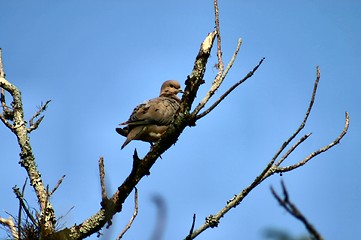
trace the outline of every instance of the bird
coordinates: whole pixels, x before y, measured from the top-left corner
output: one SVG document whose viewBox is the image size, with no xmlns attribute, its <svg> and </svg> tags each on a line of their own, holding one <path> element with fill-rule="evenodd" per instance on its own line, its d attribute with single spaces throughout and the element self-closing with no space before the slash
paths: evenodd
<svg viewBox="0 0 361 240">
<path fill-rule="evenodd" d="M 121 147 L 122 149 L 133 140 L 139 140 L 151 143 L 158 141 L 166 130 L 174 118 L 175 114 L 179 108 L 180 98 L 176 95 L 179 93 L 184 93 L 179 82 L 175 80 L 167 80 L 162 84 L 159 97 L 151 99 L 135 107 L 128 120 L 118 125 L 127 125 L 124 127 L 117 127 L 115 132 L 127 138 Z"/>
</svg>

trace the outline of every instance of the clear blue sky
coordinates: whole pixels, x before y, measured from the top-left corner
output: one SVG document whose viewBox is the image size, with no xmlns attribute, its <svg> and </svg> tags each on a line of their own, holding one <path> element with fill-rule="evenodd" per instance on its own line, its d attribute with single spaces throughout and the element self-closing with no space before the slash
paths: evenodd
<svg viewBox="0 0 361 240">
<path fill-rule="evenodd" d="M 332 141 L 344 127 L 344 112 L 349 111 L 351 120 L 349 132 L 338 146 L 316 158 L 300 169 L 280 176 L 276 175 L 265 181 L 246 198 L 243 203 L 223 218 L 218 228 L 208 230 L 196 239 L 264 239 L 263 230 L 270 227 L 284 229 L 295 235 L 306 233 L 305 227 L 279 207 L 269 191 L 271 184 L 279 190 L 281 179 L 285 180 L 292 199 L 327 240 L 361 239 L 361 83 L 361 29 L 361 3 L 355 0 L 337 1 L 314 0 L 297 1 L 219 1 L 224 61 L 229 60 L 236 46 L 238 37 L 243 37 L 243 44 L 233 68 L 219 94 L 253 68 L 262 57 L 267 58 L 254 77 L 239 88 L 212 113 L 198 122 L 197 127 L 186 129 L 175 146 L 168 150 L 152 169 L 150 175 L 139 183 L 139 214 L 125 239 L 149 239 L 156 219 L 156 208 L 152 200 L 153 195 L 161 195 L 167 203 L 167 225 L 164 239 L 183 239 L 189 231 L 193 213 L 197 214 L 196 227 L 203 223 L 205 217 L 218 211 L 234 195 L 250 184 L 265 166 L 287 137 L 296 129 L 303 118 L 312 90 L 317 64 L 321 69 L 321 78 L 314 108 L 303 134 L 312 132 L 310 139 L 299 148 L 285 164 L 291 164 Z M 190 72 L 201 41 L 214 28 L 213 1 L 86 1 L 75 1 L 0 1 L 0 40 L 7 79 L 21 88 L 27 120 L 30 118 L 42 101 L 52 100 L 41 127 L 30 135 L 33 148 L 44 181 L 53 187 L 62 175 L 66 174 L 65 180 L 52 199 L 58 217 L 65 215 L 60 221 L 65 227 L 80 223 L 98 210 L 101 197 L 97 163 L 100 156 L 105 158 L 108 193 L 112 194 L 123 181 L 131 169 L 134 147 L 142 157 L 150 147 L 147 143 L 133 142 L 121 151 L 120 146 L 124 139 L 113 131 L 117 124 L 127 119 L 135 105 L 158 95 L 161 83 L 167 79 L 178 79 L 183 83 Z M 0 172 L 0 216 L 6 216 L 5 210 L 16 215 L 18 203 L 11 189 L 14 185 L 22 186 L 26 173 L 18 164 L 18 148 L 15 137 L 5 126 L 0 126 L 1 167 Z M 124 204 L 124 211 L 115 216 L 111 230 L 104 232 L 104 239 L 113 239 L 123 228 L 133 212 L 133 197 Z M 205 94 L 216 72 L 212 67 L 216 62 L 216 55 L 213 51 L 198 101 Z M 36 207 L 36 198 L 29 185 L 25 194 L 29 204 Z M 0 231 L 0 239 L 6 236 Z"/>
</svg>

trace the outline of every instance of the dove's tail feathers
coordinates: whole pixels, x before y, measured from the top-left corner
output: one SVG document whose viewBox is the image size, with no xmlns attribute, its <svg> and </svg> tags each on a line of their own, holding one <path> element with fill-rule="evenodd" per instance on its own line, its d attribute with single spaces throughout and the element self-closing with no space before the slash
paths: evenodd
<svg viewBox="0 0 361 240">
<path fill-rule="evenodd" d="M 115 129 L 117 133 L 125 137 L 127 137 L 129 130 L 129 128 L 128 130 L 126 126 L 125 128 L 117 128 Z"/>
<path fill-rule="evenodd" d="M 122 150 L 127 144 L 130 144 L 128 143 L 132 140 L 127 138 L 121 147 Z"/>
</svg>

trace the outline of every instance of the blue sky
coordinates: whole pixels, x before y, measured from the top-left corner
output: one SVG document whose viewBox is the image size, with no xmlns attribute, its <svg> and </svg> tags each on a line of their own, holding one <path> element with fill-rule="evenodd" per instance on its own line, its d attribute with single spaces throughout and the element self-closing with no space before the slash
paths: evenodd
<svg viewBox="0 0 361 240">
<path fill-rule="evenodd" d="M 234 195 L 250 184 L 262 170 L 287 137 L 297 128 L 304 116 L 312 90 L 317 64 L 321 70 L 321 78 L 315 104 L 304 133 L 314 133 L 284 164 L 288 165 L 300 160 L 311 152 L 331 142 L 341 131 L 344 125 L 344 112 L 348 110 L 351 120 L 349 132 L 338 146 L 314 159 L 301 169 L 268 179 L 252 192 L 243 203 L 223 218 L 218 228 L 208 230 L 196 239 L 263 239 L 263 231 L 267 228 L 285 229 L 295 236 L 305 233 L 304 226 L 279 207 L 269 190 L 271 185 L 279 190 L 281 178 L 285 181 L 292 199 L 326 239 L 361 239 L 361 111 L 360 107 L 361 3 L 355 0 L 339 1 L 308 0 L 304 1 L 219 1 L 224 61 L 229 61 L 240 36 L 244 41 L 231 72 L 215 98 L 255 66 L 263 56 L 266 60 L 254 76 L 233 93 L 213 112 L 199 121 L 196 127 L 186 129 L 175 146 L 170 149 L 153 166 L 150 176 L 143 179 L 139 185 L 139 212 L 132 229 L 126 233 L 125 239 L 149 239 L 155 224 L 156 208 L 151 198 L 157 195 L 163 197 L 167 206 L 167 223 L 164 239 L 183 239 L 189 231 L 193 213 L 197 214 L 196 228 L 202 224 L 206 216 L 216 213 Z M 68 226 L 81 222 L 96 212 L 101 198 L 97 163 L 100 156 L 105 158 L 108 193 L 112 194 L 129 173 L 132 163 L 132 153 L 135 146 L 142 157 L 148 150 L 149 144 L 134 141 L 121 151 L 120 146 L 124 139 L 113 131 L 117 124 L 126 120 L 135 105 L 158 95 L 160 86 L 165 79 L 178 79 L 182 84 L 190 72 L 200 44 L 207 34 L 214 29 L 213 2 L 208 0 L 167 2 L 161 1 L 0 1 L 0 41 L 7 78 L 22 90 L 26 119 L 30 118 L 42 101 L 52 100 L 41 127 L 30 135 L 33 148 L 44 181 L 52 187 L 64 173 L 66 178 L 51 200 L 63 225 Z M 0 174 L 0 216 L 6 216 L 5 210 L 16 215 L 18 205 L 11 188 L 15 185 L 22 186 L 26 173 L 18 164 L 18 148 L 15 137 L 5 126 L 0 126 L 1 169 Z M 113 239 L 123 228 L 133 212 L 133 197 L 124 203 L 124 211 L 114 217 L 114 227 L 104 233 L 104 239 Z M 206 83 L 200 90 L 198 101 L 203 97 L 217 71 L 212 67 L 217 59 L 213 50 L 205 77 Z M 36 198 L 29 185 L 25 194 L 29 204 L 36 207 Z M 6 236 L 0 231 L 0 239 Z"/>
</svg>

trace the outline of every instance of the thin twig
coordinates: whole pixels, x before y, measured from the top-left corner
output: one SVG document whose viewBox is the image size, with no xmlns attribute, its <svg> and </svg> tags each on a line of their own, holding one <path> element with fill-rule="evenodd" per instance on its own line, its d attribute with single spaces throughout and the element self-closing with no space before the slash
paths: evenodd
<svg viewBox="0 0 361 240">
<path fill-rule="evenodd" d="M 49 194 L 49 196 L 52 196 L 53 194 L 58 188 L 60 186 L 66 175 L 63 175 L 58 181 L 54 188 L 53 189 Z"/>
<path fill-rule="evenodd" d="M 100 180 L 102 196 L 102 201 L 106 200 L 107 199 L 107 195 L 105 183 L 105 177 L 104 162 L 104 158 L 102 157 L 100 157 L 98 164 L 99 162 L 99 170 Z"/>
<path fill-rule="evenodd" d="M 303 120 L 298 128 L 283 144 L 279 150 L 274 157 L 274 159 L 278 158 L 279 155 L 288 145 L 299 133 L 304 127 L 306 124 L 308 118 L 313 106 L 317 90 L 318 85 L 320 78 L 320 70 L 318 66 L 316 68 L 316 77 L 314 85 L 313 90 L 307 111 L 306 112 Z"/>
<path fill-rule="evenodd" d="M 117 240 L 121 239 L 125 233 L 129 230 L 132 224 L 138 213 L 138 191 L 136 187 L 135 188 L 135 197 L 134 195 L 135 208 L 133 214 L 131 218 L 126 226 L 117 238 Z"/>
<path fill-rule="evenodd" d="M 265 169 L 261 172 L 251 184 L 238 194 L 234 196 L 231 200 L 227 201 L 226 206 L 213 215 L 209 215 L 206 219 L 205 223 L 193 232 L 189 239 L 193 239 L 197 237 L 202 232 L 209 228 L 216 227 L 218 224 L 220 219 L 231 209 L 235 207 L 240 204 L 245 197 L 256 187 L 266 179 L 271 176 L 275 173 L 289 171 L 294 169 L 305 164 L 311 159 L 322 152 L 326 151 L 340 142 L 340 141 L 347 132 L 349 123 L 349 117 L 346 111 L 346 121 L 345 126 L 341 134 L 337 137 L 335 141 L 325 147 L 320 149 L 317 151 L 312 153 L 307 157 L 303 160 L 296 164 L 292 166 L 282 168 L 278 166 L 285 159 L 303 142 L 308 138 L 310 134 L 304 135 L 296 144 L 292 146 L 276 164 L 274 164 L 280 155 L 289 144 L 304 127 L 306 123 L 314 102 L 315 97 L 318 83 L 320 78 L 320 72 L 317 66 L 317 74 L 310 103 L 305 115 L 304 119 L 299 127 L 283 144 L 271 160 L 267 165 Z"/>
<path fill-rule="evenodd" d="M 293 170 L 305 164 L 310 160 L 316 156 L 328 150 L 339 143 L 342 138 L 344 137 L 348 130 L 350 121 L 348 112 L 345 112 L 345 124 L 344 128 L 340 134 L 334 141 L 327 145 L 313 152 L 307 156 L 307 157 L 295 164 L 290 166 L 282 167 L 277 168 L 276 172 L 285 172 Z"/>
<path fill-rule="evenodd" d="M 0 76 L 1 78 L 5 78 L 6 75 L 4 71 L 2 60 L 2 50 L 0 47 Z"/>
<path fill-rule="evenodd" d="M 271 191 L 273 195 L 281 206 L 289 213 L 297 219 L 301 221 L 312 236 L 317 240 L 323 240 L 323 238 L 321 235 L 315 228 L 291 201 L 290 201 L 288 192 L 283 181 L 281 181 L 282 188 L 283 194 L 283 199 L 277 194 L 273 188 L 274 187 L 271 187 Z"/>
<path fill-rule="evenodd" d="M 299 139 L 299 141 L 290 148 L 280 159 L 277 163 L 274 163 L 276 164 L 274 165 L 278 167 L 298 146 L 306 140 L 307 140 L 309 136 L 311 136 L 312 133 L 309 133 L 303 136 L 303 137 Z"/>
<path fill-rule="evenodd" d="M 257 70 L 264 60 L 266 58 L 262 58 L 258 64 L 254 67 L 252 71 L 251 71 L 242 79 L 235 84 L 230 88 L 214 103 L 206 110 L 200 114 L 196 116 L 196 118 L 197 120 L 205 116 L 210 112 L 216 107 L 217 107 L 220 102 L 226 97 L 237 87 L 248 79 L 253 76 L 253 75 Z"/>
<path fill-rule="evenodd" d="M 219 14 L 218 1 L 216 0 L 214 0 L 214 6 L 215 18 L 215 22 L 217 34 L 217 55 L 218 61 L 217 66 L 219 70 L 219 73 L 222 74 L 224 69 L 224 66 L 222 58 L 221 43 L 221 36 L 219 20 Z"/>
<path fill-rule="evenodd" d="M 23 205 L 21 201 L 19 201 L 18 219 L 17 223 L 18 225 L 18 236 L 21 236 L 21 229 L 22 213 L 22 209 Z M 23 184 L 21 195 L 24 196 L 24 194 L 28 178 L 26 176 L 25 180 L 24 185 Z"/>
<path fill-rule="evenodd" d="M 12 109 L 12 116 L 13 126 L 11 126 L 5 122 L 5 125 L 16 135 L 17 139 L 20 149 L 20 159 L 19 163 L 26 171 L 30 181 L 30 184 L 33 188 L 37 198 L 40 208 L 40 214 L 41 218 L 45 219 L 44 226 L 44 232 L 43 230 L 45 236 L 54 232 L 54 225 L 56 221 L 56 217 L 54 213 L 54 210 L 51 204 L 48 200 L 48 192 L 47 192 L 36 163 L 35 161 L 35 157 L 33 153 L 28 133 L 29 133 L 24 118 L 24 112 L 22 99 L 20 90 L 14 85 L 8 81 L 4 77 L 5 75 L 1 69 L 2 73 L 0 79 L 0 87 L 2 88 L 12 96 L 12 101 L 11 105 Z M 3 62 L 0 62 L 1 67 Z M 4 116 L 0 118 L 3 120 Z"/>
<path fill-rule="evenodd" d="M 17 189 L 16 185 L 14 188 L 13 186 L 13 190 L 15 194 L 23 208 L 25 212 L 30 219 L 37 228 L 39 228 L 39 225 L 37 221 L 34 217 L 30 212 L 26 205 L 25 204 L 23 197 L 23 196 L 20 192 L 18 187 Z"/>
<path fill-rule="evenodd" d="M 239 38 L 238 40 L 236 49 L 233 54 L 231 59 L 223 73 L 222 78 L 224 79 L 228 73 L 230 69 L 231 69 L 236 58 L 242 44 L 242 38 Z"/>
<path fill-rule="evenodd" d="M 189 230 L 189 235 L 187 236 L 185 240 L 191 240 L 191 236 L 193 232 L 195 224 L 196 218 L 196 214 L 193 214 L 193 219 L 190 231 Z"/>
<path fill-rule="evenodd" d="M 242 39 L 240 38 L 239 38 L 237 46 L 235 52 L 234 52 L 232 57 L 225 70 L 222 74 L 223 75 L 217 74 L 217 75 L 214 80 L 210 89 L 207 93 L 206 95 L 197 106 L 193 112 L 192 113 L 193 117 L 194 116 L 199 113 L 200 110 L 206 105 L 209 100 L 214 94 L 218 89 L 222 83 L 232 66 L 236 58 L 242 43 Z"/>
<path fill-rule="evenodd" d="M 35 118 L 39 117 L 41 113 L 45 111 L 48 105 L 51 101 L 52 100 L 47 100 L 44 104 L 42 103 L 37 112 L 30 118 L 29 123 L 30 126 L 29 127 L 27 130 L 29 133 L 34 130 L 37 129 L 44 117 L 45 116 L 41 116 L 35 123 L 33 122 Z"/>
<path fill-rule="evenodd" d="M 266 177 L 267 179 L 268 175 L 272 175 L 277 169 L 277 167 L 281 164 L 284 159 L 282 157 L 281 159 L 277 164 L 277 165 L 272 168 L 273 165 L 276 160 L 279 156 L 290 143 L 299 133 L 304 127 L 307 121 L 309 115 L 312 109 L 314 102 L 320 77 L 320 70 L 318 66 L 316 68 L 316 77 L 309 105 L 306 112 L 303 120 L 296 131 L 285 141 L 273 157 L 264 170 L 261 175 L 263 175 L 265 179 Z M 273 171 L 269 171 L 271 170 L 271 167 Z"/>
</svg>

